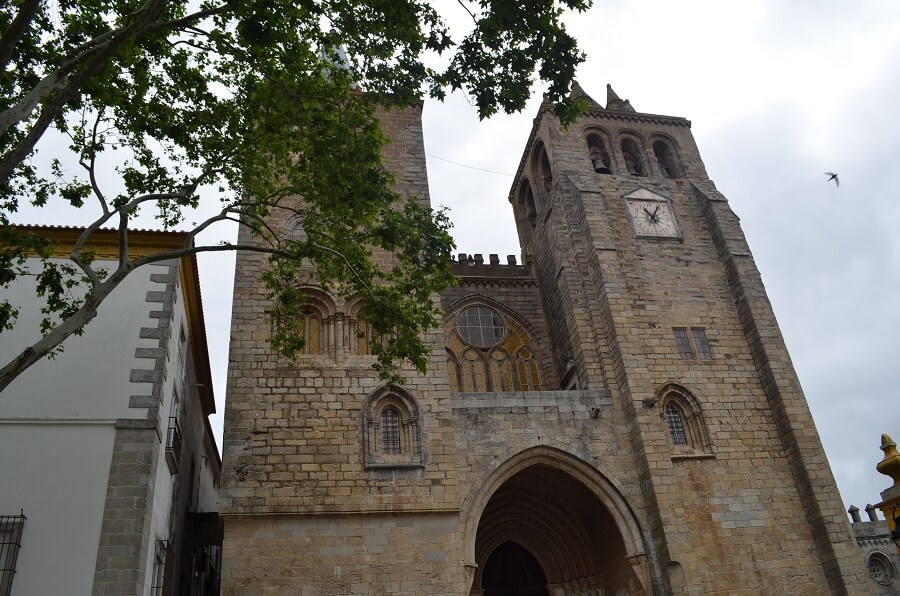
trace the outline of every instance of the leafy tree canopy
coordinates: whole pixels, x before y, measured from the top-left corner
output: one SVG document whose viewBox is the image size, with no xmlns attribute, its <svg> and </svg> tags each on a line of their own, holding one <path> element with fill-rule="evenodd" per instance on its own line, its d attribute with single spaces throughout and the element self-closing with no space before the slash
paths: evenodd
<svg viewBox="0 0 900 596">
<path fill-rule="evenodd" d="M 312 265 L 321 284 L 343 294 L 365 294 L 370 325 L 386 340 L 377 344 L 381 374 L 393 379 L 396 363 L 405 359 L 423 369 L 426 351 L 419 334 L 437 323 L 431 295 L 450 283 L 449 256 L 452 246 L 446 215 L 394 194 L 391 176 L 381 165 L 382 136 L 374 114 L 379 106 L 403 106 L 425 95 L 441 99 L 448 90 L 462 89 L 472 98 L 481 117 L 522 109 L 537 73 L 564 123 L 578 112 L 568 93 L 581 55 L 559 20 L 564 10 L 585 10 L 591 0 L 458 1 L 471 18 L 467 33 L 456 43 L 440 13 L 425 0 L 207 0 L 189 3 L 166 0 L 13 0 L 0 7 L 0 286 L 6 287 L 22 274 L 38 275 L 38 293 L 45 298 L 43 337 L 0 371 L 0 390 L 34 362 L 57 349 L 68 335 L 80 332 L 108 293 L 138 266 L 199 252 L 248 249 L 270 254 L 269 290 L 279 308 L 290 311 L 298 266 Z M 53 261 L 46 240 L 10 225 L 14 213 L 25 203 L 71 207 L 96 213 L 65 263 Z M 189 227 L 189 239 L 183 249 L 137 258 L 128 254 L 127 228 L 140 211 L 152 211 L 165 229 Z M 195 241 L 197 234 L 227 219 L 248 227 L 257 235 L 250 245 L 201 246 Z M 114 267 L 97 267 L 84 247 L 93 232 L 102 227 L 119 228 L 120 260 Z M 37 167 L 34 156 L 49 129 L 69 138 L 68 155 L 55 155 L 50 168 Z M 200 188 L 213 188 L 221 199 L 221 209 L 210 219 L 189 226 L 184 211 L 198 207 Z M 303 241 L 283 237 L 266 221 L 278 209 L 292 210 L 308 234 Z M 0 328 L 13 327 L 17 306 L 0 300 Z M 275 345 L 288 356 L 299 348 L 298 337 L 276 337 Z M 394 253 L 392 268 L 379 267 L 371 257 L 375 250 Z M 44 269 L 25 271 L 26 255 L 40 255 Z M 285 197 L 303 196 L 302 207 L 289 206 Z"/>
</svg>

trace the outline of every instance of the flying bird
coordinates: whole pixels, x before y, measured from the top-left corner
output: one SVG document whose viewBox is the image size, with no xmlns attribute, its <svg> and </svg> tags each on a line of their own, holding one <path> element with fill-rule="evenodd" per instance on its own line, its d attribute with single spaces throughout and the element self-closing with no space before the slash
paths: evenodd
<svg viewBox="0 0 900 596">
<path fill-rule="evenodd" d="M 839 184 L 838 173 L 826 172 L 825 175 L 829 177 L 828 181 L 834 180 L 835 183 L 838 188 Z"/>
</svg>

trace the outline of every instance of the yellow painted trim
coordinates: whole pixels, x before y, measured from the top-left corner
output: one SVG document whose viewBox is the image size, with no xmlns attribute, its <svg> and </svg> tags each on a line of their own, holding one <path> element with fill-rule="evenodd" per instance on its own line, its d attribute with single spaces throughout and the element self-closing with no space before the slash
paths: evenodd
<svg viewBox="0 0 900 596">
<path fill-rule="evenodd" d="M 142 230 L 140 231 L 130 231 L 128 235 L 129 256 L 135 258 L 141 257 L 164 251 L 183 248 L 187 237 L 187 232 L 173 232 Z M 58 228 L 34 226 L 19 226 L 23 230 L 30 231 L 50 240 L 54 256 L 60 258 L 69 258 L 74 244 L 78 239 L 82 231 L 78 228 Z M 108 260 L 114 260 L 118 258 L 118 236 L 116 230 L 98 230 L 93 234 L 82 250 L 94 252 L 99 259 Z"/>
</svg>

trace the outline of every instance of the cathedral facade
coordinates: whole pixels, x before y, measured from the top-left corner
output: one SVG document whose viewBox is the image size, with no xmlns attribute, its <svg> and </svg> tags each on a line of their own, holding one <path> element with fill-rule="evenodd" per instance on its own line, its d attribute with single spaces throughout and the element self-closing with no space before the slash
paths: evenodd
<svg viewBox="0 0 900 596">
<path fill-rule="evenodd" d="M 547 103 L 538 112 L 509 196 L 521 242 L 521 258 L 459 254 L 453 265 L 460 282 L 440 295 L 445 326 L 426 335 L 432 350 L 426 375 L 407 370 L 403 386 L 384 387 L 373 370 L 368 325 L 356 316 L 362 303 L 323 293 L 311 280 L 305 287 L 306 354 L 288 363 L 269 349 L 268 304 L 260 279 L 266 259 L 246 252 L 237 256 L 220 506 L 225 528 L 222 593 L 231 595 L 422 594 L 434 595 L 865 594 L 871 590 L 827 460 L 738 218 L 708 177 L 686 119 L 640 113 L 609 89 L 606 107 L 576 89 L 588 105 L 576 124 L 562 130 Z M 381 115 L 389 144 L 384 155 L 401 193 L 428 200 L 420 106 Z M 292 234 L 292 221 L 272 221 Z"/>
</svg>

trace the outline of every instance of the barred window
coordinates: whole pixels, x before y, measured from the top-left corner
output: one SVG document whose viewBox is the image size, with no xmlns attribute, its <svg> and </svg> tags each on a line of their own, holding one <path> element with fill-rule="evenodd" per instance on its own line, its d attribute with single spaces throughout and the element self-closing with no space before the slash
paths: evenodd
<svg viewBox="0 0 900 596">
<path fill-rule="evenodd" d="M 150 596 L 164 596 L 171 594 L 173 583 L 174 559 L 174 555 L 171 543 L 167 540 L 157 540 L 154 555 L 154 562 Z"/>
<path fill-rule="evenodd" d="M 381 412 L 382 442 L 382 450 L 384 454 L 397 454 L 401 453 L 400 427 L 400 416 L 396 409 L 388 407 Z"/>
<path fill-rule="evenodd" d="M 684 428 L 684 418 L 681 409 L 674 403 L 669 402 L 665 407 L 665 417 L 671 440 L 673 445 L 687 445 L 688 443 Z"/>
<path fill-rule="evenodd" d="M 697 357 L 701 359 L 711 359 L 712 355 L 710 350 L 704 328 L 692 328 L 692 333 L 694 345 L 697 353 Z"/>
<path fill-rule="evenodd" d="M 678 353 L 682 359 L 695 359 L 708 360 L 712 358 L 712 354 L 704 328 L 695 327 L 690 329 L 684 328 L 673 328 L 674 336 Z"/>
<path fill-rule="evenodd" d="M 363 406 L 363 438 L 365 446 L 365 464 L 367 469 L 388 468 L 401 469 L 423 467 L 425 462 L 420 427 L 419 410 L 415 400 L 410 394 L 398 387 L 384 387 L 377 390 L 370 395 Z"/>
<path fill-rule="evenodd" d="M 18 515 L 0 516 L 0 596 L 10 596 L 12 584 L 15 573 L 18 554 L 20 549 L 24 524 L 26 518 L 23 511 Z"/>
<path fill-rule="evenodd" d="M 673 330 L 679 355 L 682 359 L 693 359 L 693 351 L 688 337 L 687 330 L 683 328 L 676 328 Z"/>
</svg>

